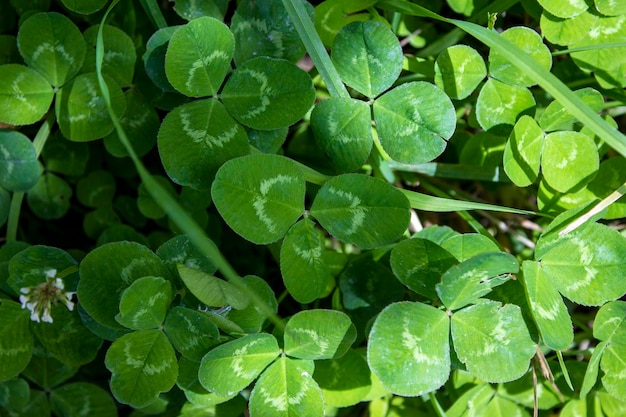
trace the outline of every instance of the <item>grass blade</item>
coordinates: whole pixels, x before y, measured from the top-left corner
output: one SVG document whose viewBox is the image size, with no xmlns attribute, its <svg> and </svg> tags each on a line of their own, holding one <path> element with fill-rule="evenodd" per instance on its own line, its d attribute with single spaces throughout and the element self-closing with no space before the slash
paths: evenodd
<svg viewBox="0 0 626 417">
<path fill-rule="evenodd" d="M 349 94 L 337 72 L 312 22 L 307 13 L 303 3 L 297 0 L 282 0 L 283 4 L 286 9 L 304 44 L 308 53 L 325 83 L 331 96 L 336 97 L 349 98 Z"/>
</svg>

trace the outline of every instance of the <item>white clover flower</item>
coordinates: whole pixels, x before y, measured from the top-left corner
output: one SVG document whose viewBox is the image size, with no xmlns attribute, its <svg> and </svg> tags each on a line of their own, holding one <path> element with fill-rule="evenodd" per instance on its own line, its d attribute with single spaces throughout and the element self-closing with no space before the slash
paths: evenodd
<svg viewBox="0 0 626 417">
<path fill-rule="evenodd" d="M 51 309 L 53 305 L 60 301 L 67 307 L 69 311 L 73 310 L 75 304 L 71 300 L 75 292 L 69 292 L 64 290 L 64 284 L 61 278 L 56 278 L 56 268 L 45 271 L 46 280 L 34 286 L 21 288 L 19 300 L 22 304 L 22 308 L 28 309 L 31 313 L 30 320 L 37 322 L 42 322 L 52 323 Z"/>
</svg>

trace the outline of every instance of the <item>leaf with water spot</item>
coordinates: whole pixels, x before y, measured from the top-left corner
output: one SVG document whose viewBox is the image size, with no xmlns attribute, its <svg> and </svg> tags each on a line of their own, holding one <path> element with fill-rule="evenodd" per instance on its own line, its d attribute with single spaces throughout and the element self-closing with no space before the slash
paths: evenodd
<svg viewBox="0 0 626 417">
<path fill-rule="evenodd" d="M 390 243 L 398 239 L 406 229 L 410 217 L 408 200 L 401 192 L 388 183 L 380 179 L 360 174 L 344 174 L 335 177 L 325 183 L 318 192 L 310 209 L 311 215 L 331 234 L 344 242 L 354 244 L 363 249 L 368 249 Z"/>
<path fill-rule="evenodd" d="M 281 0 L 265 0 L 240 3 L 232 17 L 231 28 L 235 38 L 235 45 L 234 62 L 238 66 L 249 59 L 260 56 L 267 56 L 285 59 L 296 63 L 304 54 L 306 50 L 290 17 Z M 296 1 L 307 13 L 313 20 L 313 8 L 310 3 L 302 0 Z"/>
<path fill-rule="evenodd" d="M 558 191 L 565 192 L 579 189 L 593 179 L 599 168 L 599 158 L 597 148 L 593 139 L 583 133 L 570 131 L 560 131 L 547 134 L 544 141 L 541 160 L 542 170 L 546 183 Z"/>
<path fill-rule="evenodd" d="M 86 142 L 102 138 L 112 132 L 114 128 L 98 83 L 97 74 L 93 72 L 79 75 L 60 89 L 55 100 L 55 108 L 58 123 L 62 133 L 67 139 L 78 142 Z M 121 117 L 126 111 L 126 99 L 120 88 L 112 79 L 105 75 L 104 78 L 109 90 L 112 109 L 117 116 Z"/>
<path fill-rule="evenodd" d="M 534 119 L 527 115 L 522 115 L 516 123 L 507 141 L 504 152 L 503 159 L 504 170 L 513 183 L 519 187 L 524 187 L 528 186 L 536 181 L 539 175 L 541 156 L 545 134 Z"/>
<path fill-rule="evenodd" d="M 38 13 L 31 16 L 20 25 L 17 39 L 19 51 L 27 65 L 38 72 L 54 87 L 61 87 L 78 73 L 85 61 L 86 45 L 84 38 L 76 26 L 67 16 L 54 12 L 48 13 Z"/>
<path fill-rule="evenodd" d="M 29 311 L 21 308 L 19 304 L 6 299 L 0 300 L 0 381 L 6 381 L 16 376 L 23 371 L 30 361 L 33 349 L 33 338 L 29 326 L 30 321 L 29 316 Z"/>
<path fill-rule="evenodd" d="M 511 279 L 511 275 L 519 271 L 519 265 L 515 257 L 505 252 L 486 252 L 472 257 L 448 269 L 443 275 L 440 282 L 436 287 L 436 291 L 444 305 L 449 309 L 455 310 L 465 306 L 475 301 L 479 298 L 487 294 L 495 287 L 502 284 Z"/>
<path fill-rule="evenodd" d="M 91 383 L 83 382 L 73 382 L 53 389 L 50 393 L 50 406 L 55 415 L 64 416 L 89 417 L 117 417 L 118 414 L 116 406 L 110 394 L 101 387 Z"/>
<path fill-rule="evenodd" d="M 336 168 L 343 172 L 356 171 L 366 162 L 372 148 L 373 142 L 371 130 L 371 109 L 364 101 L 347 98 L 330 98 L 317 103 L 311 114 L 311 124 L 316 142 L 326 154 Z"/>
<path fill-rule="evenodd" d="M 171 274 L 160 259 L 148 248 L 140 244 L 132 242 L 112 242 L 99 247 L 88 253 L 82 261 L 79 268 L 80 278 L 77 289 L 77 293 L 82 306 L 89 315 L 100 324 L 115 329 L 125 329 L 114 319 L 119 310 L 119 301 L 123 290 L 131 285 L 137 279 L 147 276 L 155 276 L 170 279 Z M 103 294 L 107 295 L 107 301 L 103 302 Z"/>
<path fill-rule="evenodd" d="M 244 336 L 221 345 L 210 351 L 203 357 L 198 374 L 199 380 L 204 388 L 221 396 L 229 396 L 242 390 L 252 383 L 265 368 L 277 358 L 280 352 L 276 338 L 272 334 L 262 333 L 257 333 Z"/>
<path fill-rule="evenodd" d="M 142 330 L 127 334 L 115 340 L 106 353 L 105 365 L 112 374 L 110 385 L 111 391 L 118 402 L 129 405 L 135 408 L 143 408 L 158 398 L 160 393 L 169 391 L 175 384 L 178 373 L 178 366 L 175 351 L 161 330 L 151 329 L 153 330 Z"/>
<path fill-rule="evenodd" d="M 373 373 L 379 377 L 385 388 L 395 394 L 403 396 L 418 396 L 437 390 L 447 381 L 450 373 L 449 328 L 450 321 L 446 312 L 426 304 L 411 302 L 400 302 L 388 305 L 377 317 L 370 331 L 367 352 L 367 359 Z"/>
<path fill-rule="evenodd" d="M 514 125 L 520 116 L 529 112 L 535 107 L 535 101 L 533 95 L 527 88 L 506 84 L 492 78 L 490 78 L 482 87 L 476 103 L 476 115 L 478 122 L 483 129 L 488 130 L 501 125 Z"/>
<path fill-rule="evenodd" d="M 338 358 L 344 355 L 356 338 L 356 329 L 347 315 L 339 311 L 314 309 L 302 311 L 292 316 L 285 327 L 284 340 L 284 349 L 286 354 L 297 358 L 314 360 Z"/>
<path fill-rule="evenodd" d="M 518 26 L 507 29 L 500 34 L 503 38 L 513 43 L 523 51 L 527 53 L 534 61 L 535 65 L 549 71 L 552 65 L 552 56 L 550 51 L 543 41 L 540 35 L 532 29 L 524 26 Z M 502 82 L 523 87 L 527 87 L 537 84 L 533 79 L 520 69 L 512 65 L 509 60 L 494 50 L 491 50 L 489 56 L 489 72 L 490 76 Z"/>
<path fill-rule="evenodd" d="M 402 49 L 397 38 L 391 30 L 384 23 L 373 21 L 355 22 L 349 23 L 341 29 L 335 37 L 332 49 L 332 59 L 342 80 L 349 86 L 368 97 L 372 98 L 377 96 L 392 86 L 398 77 L 402 69 L 403 58 Z"/>
<path fill-rule="evenodd" d="M 212 183 L 216 172 L 227 160 L 250 153 L 246 133 L 242 126 L 231 117 L 220 102 L 214 99 L 205 99 L 195 101 L 179 106 L 166 115 L 159 130 L 158 137 L 158 147 L 164 167 L 169 177 L 177 184 L 189 186 L 198 190 L 208 190 Z"/>
<path fill-rule="evenodd" d="M 206 16 L 191 21 L 177 29 L 171 37 L 165 58 L 165 70 L 167 78 L 174 88 L 190 97 L 214 96 L 220 88 L 229 70 L 234 51 L 234 39 L 232 34 L 225 24 L 214 18 Z"/>
<path fill-rule="evenodd" d="M 552 284 L 544 272 L 540 263 L 533 261 L 524 261 L 522 282 L 528 299 L 530 304 L 532 315 L 545 345 L 554 350 L 563 350 L 570 346 L 573 341 L 573 328 L 570 316 L 560 294 Z"/>
<path fill-rule="evenodd" d="M 304 211 L 305 181 L 302 172 L 294 162 L 287 158 L 277 155 L 259 154 L 241 157 L 230 160 L 219 169 L 212 187 L 212 197 L 215 205 L 221 216 L 232 229 L 243 237 L 257 244 L 266 244 L 274 242 L 283 237 Z"/>
<path fill-rule="evenodd" d="M 586 305 L 601 305 L 609 301 L 615 300 L 626 294 L 626 270 L 623 265 L 626 254 L 626 238 L 616 231 L 604 225 L 593 223 L 583 228 L 568 233 L 555 244 L 539 259 L 545 273 L 556 288 L 567 298 L 579 304 Z M 538 244 L 538 250 L 542 249 Z"/>
<path fill-rule="evenodd" d="M 256 129 L 270 130 L 290 126 L 299 120 L 309 111 L 315 100 L 315 91 L 310 75 L 288 60 L 265 57 L 259 57 L 248 60 L 236 69 L 226 83 L 220 95 L 222 101 L 228 112 L 237 120 L 246 126 Z"/>
<path fill-rule="evenodd" d="M 622 343 L 609 343 L 602 356 L 600 363 L 600 367 L 604 373 L 602 377 L 602 383 L 604 387 L 613 397 L 622 400 L 626 395 L 626 385 L 624 381 L 626 378 L 626 344 Z"/>
<path fill-rule="evenodd" d="M 596 339 L 613 343 L 626 343 L 626 301 L 613 301 L 605 304 L 599 309 L 594 320 L 593 329 L 593 334 Z"/>
<path fill-rule="evenodd" d="M 26 136 L 19 132 L 6 130 L 0 130 L 0 186 L 8 191 L 26 191 L 33 187 L 39 179 L 41 173 L 35 149 L 32 142 Z"/>
<path fill-rule="evenodd" d="M 484 60 L 476 50 L 466 45 L 455 45 L 448 48 L 438 56 L 435 65 L 435 84 L 445 92 L 450 97 L 458 100 L 466 98 L 477 88 L 480 83 L 487 75 L 487 71 Z"/>
<path fill-rule="evenodd" d="M 25 66 L 16 64 L 8 64 L 4 65 L 0 65 L 0 77 L 3 81 L 0 84 L 0 121 L 8 124 L 17 125 L 26 125 L 34 123 L 41 119 L 49 109 L 54 97 L 54 92 L 48 81 L 37 72 Z"/>
<path fill-rule="evenodd" d="M 520 309 L 517 305 L 509 304 L 503 305 L 494 301 L 485 301 L 454 313 L 451 320 L 451 331 L 454 348 L 460 361 L 466 365 L 468 371 L 478 378 L 491 383 L 497 383 L 506 382 L 520 378 L 528 369 L 530 360 L 535 354 L 535 343 L 531 338 Z"/>
<path fill-rule="evenodd" d="M 164 325 L 164 330 L 170 341 L 174 346 L 184 357 L 194 361 L 200 361 L 205 354 L 209 351 L 211 347 L 219 342 L 219 333 L 216 326 L 205 313 L 188 308 L 180 307 L 173 307 L 167 314 Z"/>
<path fill-rule="evenodd" d="M 308 219 L 303 219 L 292 226 L 286 234 L 281 247 L 280 256 L 280 268 L 286 288 L 294 299 L 301 303 L 309 303 L 320 297 L 326 288 L 331 278 L 329 266 L 324 262 L 323 256 L 325 245 L 325 238 L 323 232 L 315 227 L 315 223 Z"/>
<path fill-rule="evenodd" d="M 538 2 L 545 10 L 553 15 L 565 19 L 574 17 L 588 9 L 588 3 L 584 0 L 538 0 Z"/>
<path fill-rule="evenodd" d="M 393 271 L 399 281 L 412 290 L 431 299 L 437 299 L 437 294 L 434 287 L 441 281 L 441 277 L 446 271 L 457 263 L 456 258 L 450 253 L 435 243 L 429 240 L 414 237 L 400 242 L 392 249 L 390 263 Z"/>
<path fill-rule="evenodd" d="M 119 308 L 120 312 L 115 317 L 116 321 L 127 328 L 135 330 L 145 330 L 158 327 L 162 324 L 164 320 L 173 297 L 171 283 L 162 277 L 146 276 L 136 280 L 122 292 L 119 304 Z"/>
<path fill-rule="evenodd" d="M 308 361 L 296 360 L 283 356 L 265 370 L 255 385 L 250 397 L 249 407 L 251 417 L 290 417 L 295 416 L 322 417 L 324 413 L 324 403 L 321 390 L 316 382 L 312 377 L 313 362 Z"/>
<path fill-rule="evenodd" d="M 179 264 L 177 266 L 179 274 L 189 291 L 203 303 L 209 306 L 217 307 L 228 306 L 238 309 L 243 309 L 248 305 L 249 301 L 248 297 L 236 286 L 222 279 L 217 278 L 202 271 Z"/>
<path fill-rule="evenodd" d="M 456 115 L 454 107 L 449 97 L 434 84 L 420 81 L 404 84 L 391 90 L 375 100 L 373 110 L 377 131 L 381 144 L 390 157 L 397 161 L 412 164 L 418 164 L 432 161 L 444 151 L 447 145 L 447 140 L 453 135 L 456 125 Z"/>
</svg>

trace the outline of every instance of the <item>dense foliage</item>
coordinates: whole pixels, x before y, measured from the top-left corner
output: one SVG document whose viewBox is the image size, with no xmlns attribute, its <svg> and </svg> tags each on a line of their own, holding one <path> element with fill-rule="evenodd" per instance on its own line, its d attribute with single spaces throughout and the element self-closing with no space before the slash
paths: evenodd
<svg viewBox="0 0 626 417">
<path fill-rule="evenodd" d="M 324 0 L 205 0 L 13 0 L 0 2 L 0 220 L 7 236 L 0 249 L 0 416 L 307 416 L 626 416 L 626 242 L 623 219 L 626 215 L 626 137 L 620 132 L 626 107 L 626 4 L 607 0 Z"/>
</svg>

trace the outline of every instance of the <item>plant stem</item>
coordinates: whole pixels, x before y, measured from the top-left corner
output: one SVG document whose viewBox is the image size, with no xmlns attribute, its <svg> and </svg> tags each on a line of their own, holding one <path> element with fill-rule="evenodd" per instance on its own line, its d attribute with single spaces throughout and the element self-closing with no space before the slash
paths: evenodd
<svg viewBox="0 0 626 417">
<path fill-rule="evenodd" d="M 7 223 L 7 229 L 6 242 L 13 242 L 17 240 L 17 233 L 22 202 L 25 194 L 24 192 L 14 192 L 12 196 Z M 51 129 L 56 120 L 56 118 L 53 107 L 49 112 L 45 120 L 40 127 L 33 141 L 33 146 L 35 149 L 37 159 L 40 155 L 46 142 L 49 137 Z"/>
</svg>

